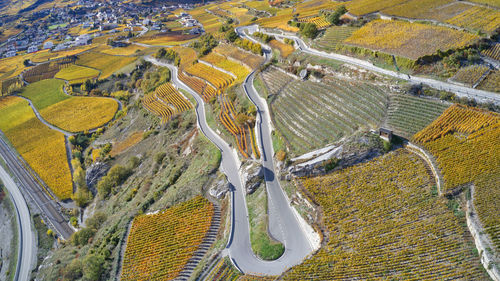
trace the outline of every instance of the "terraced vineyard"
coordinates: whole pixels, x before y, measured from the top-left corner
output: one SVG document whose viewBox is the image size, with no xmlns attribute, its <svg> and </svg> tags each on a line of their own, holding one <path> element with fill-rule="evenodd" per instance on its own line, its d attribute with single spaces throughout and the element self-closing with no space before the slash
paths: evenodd
<svg viewBox="0 0 500 281">
<path fill-rule="evenodd" d="M 234 83 L 239 83 L 243 82 L 246 77 L 250 72 L 248 68 L 242 64 L 228 59 L 222 55 L 215 53 L 211 52 L 211 53 L 201 58 L 201 60 L 205 61 L 211 64 L 230 72 L 236 76 Z"/>
<path fill-rule="evenodd" d="M 180 113 L 189 109 L 192 107 L 191 103 L 183 96 L 169 83 L 165 83 L 156 89 L 154 93 L 150 94 L 143 98 L 142 103 L 145 108 L 152 113 L 160 117 L 162 124 L 166 123 L 170 118 L 176 114 Z"/>
<path fill-rule="evenodd" d="M 294 79 L 275 68 L 270 68 L 261 74 L 270 94 L 275 95 L 271 104 L 271 108 L 275 124 L 288 142 L 293 152 L 299 154 L 307 152 L 316 148 L 320 148 L 341 138 L 363 128 L 376 127 L 380 124 L 385 115 L 388 102 L 388 97 L 383 89 L 364 82 L 348 81 L 332 78 L 326 78 L 320 83 L 307 81 L 303 82 Z"/>
<path fill-rule="evenodd" d="M 185 72 L 193 76 L 195 76 L 205 80 L 217 89 L 219 90 L 224 89 L 230 85 L 234 81 L 233 77 L 223 72 L 217 70 L 209 66 L 202 63 L 197 63 L 185 69 Z"/>
<path fill-rule="evenodd" d="M 67 159 L 64 135 L 56 131 L 50 129 L 37 119 L 27 101 L 17 97 L 11 96 L 0 98 L 0 128 L 17 150 L 30 166 L 41 178 L 49 187 L 52 191 L 60 200 L 69 199 L 73 192 L 72 178 Z"/>
<path fill-rule="evenodd" d="M 64 130 L 71 132 L 80 132 L 100 127 L 110 121 L 114 116 L 118 108 L 118 103 L 112 99 L 96 97 L 76 97 L 65 95 L 62 89 L 64 82 L 56 79 L 46 79 L 26 86 L 22 92 L 21 95 L 31 100 L 39 112 L 46 121 Z"/>
<path fill-rule="evenodd" d="M 483 51 L 482 52 L 483 55 L 487 56 L 496 60 L 500 60 L 500 43 L 497 43 L 495 44 L 489 48 Z"/>
<path fill-rule="evenodd" d="M 299 22 L 311 23 L 315 24 L 318 29 L 324 29 L 331 25 L 330 24 L 324 17 L 320 16 L 314 16 L 310 17 L 299 18 L 298 21 Z"/>
<path fill-rule="evenodd" d="M 343 26 L 333 26 L 328 28 L 323 36 L 317 40 L 314 41 L 314 46 L 323 49 L 331 51 L 336 49 L 336 47 L 342 45 L 343 41 L 351 36 L 353 32 L 354 32 L 358 29 L 357 27 Z"/>
<path fill-rule="evenodd" d="M 480 79 L 484 79 L 482 78 L 489 73 L 490 69 L 489 67 L 481 65 L 474 65 L 466 67 L 460 69 L 452 78 L 452 80 L 465 84 L 471 87 L 477 83 L 480 82 Z"/>
<path fill-rule="evenodd" d="M 494 31 L 500 27 L 500 11 L 497 10 L 479 6 L 474 6 L 467 10 L 454 17 L 447 20 L 446 22 L 455 25 L 473 30 L 479 30 L 490 33 Z"/>
<path fill-rule="evenodd" d="M 210 227 L 214 209 L 214 205 L 200 195 L 190 200 L 167 209 L 158 213 L 141 215 L 134 218 L 127 241 L 121 277 L 122 280 L 170 280 L 178 276 L 198 248 Z"/>
<path fill-rule="evenodd" d="M 470 183 L 475 184 L 475 191 L 474 204 L 477 208 L 480 219 L 495 245 L 500 249 L 500 208 L 500 197 L 498 193 L 498 185 L 500 170 L 500 126 L 500 114 L 459 105 L 454 105 L 446 110 L 442 115 L 427 127 L 415 135 L 414 139 L 421 144 L 435 156 L 443 175 L 445 183 L 444 192 L 449 192 Z"/>
<path fill-rule="evenodd" d="M 178 74 L 178 78 L 189 87 L 199 94 L 204 100 L 206 102 L 207 102 L 221 92 L 217 91 L 213 86 L 209 84 L 204 80 L 195 76 L 187 75 L 180 71 Z"/>
<path fill-rule="evenodd" d="M 370 49 L 400 56 L 415 60 L 421 57 L 434 54 L 439 50 L 458 49 L 470 45 L 477 40 L 479 36 L 445 27 L 399 21 L 380 20 L 376 20 L 367 24 L 352 34 L 352 36 L 345 40 L 346 44 L 362 47 Z"/>
<path fill-rule="evenodd" d="M 391 101 L 388 109 L 388 113 L 386 122 L 386 126 L 394 131 L 395 134 L 400 135 L 406 138 L 409 138 L 424 128 L 443 113 L 444 110 L 450 106 L 445 103 L 416 97 L 404 94 L 397 94 L 390 97 Z"/>
<path fill-rule="evenodd" d="M 284 274 L 283 280 L 468 280 L 486 280 L 487 278 L 476 254 L 474 254 L 468 233 L 454 214 L 447 206 L 447 199 L 430 195 L 433 180 L 424 163 L 418 156 L 401 149 L 366 163 L 354 166 L 325 176 L 301 180 L 302 184 L 314 201 L 321 206 L 323 213 L 323 223 L 328 230 L 328 242 L 319 252 Z"/>
<path fill-rule="evenodd" d="M 496 70 L 494 70 L 489 73 L 485 78 L 478 86 L 478 88 L 483 90 L 495 92 L 499 93 L 500 91 L 500 71 Z"/>
</svg>

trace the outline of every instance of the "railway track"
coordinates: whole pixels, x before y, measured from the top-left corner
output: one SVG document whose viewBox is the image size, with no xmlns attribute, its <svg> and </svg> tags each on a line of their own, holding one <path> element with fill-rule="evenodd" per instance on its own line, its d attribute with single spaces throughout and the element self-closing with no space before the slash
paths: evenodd
<svg viewBox="0 0 500 281">
<path fill-rule="evenodd" d="M 21 191 L 27 202 L 31 202 L 31 205 L 39 209 L 46 224 L 57 233 L 60 238 L 66 240 L 72 235 L 73 231 L 64 215 L 62 214 L 61 207 L 56 200 L 50 193 L 41 181 L 27 165 L 24 161 L 2 138 L 3 134 L 0 137 L 0 154 L 5 160 L 10 171 L 12 172 L 14 179 L 18 181 Z"/>
</svg>

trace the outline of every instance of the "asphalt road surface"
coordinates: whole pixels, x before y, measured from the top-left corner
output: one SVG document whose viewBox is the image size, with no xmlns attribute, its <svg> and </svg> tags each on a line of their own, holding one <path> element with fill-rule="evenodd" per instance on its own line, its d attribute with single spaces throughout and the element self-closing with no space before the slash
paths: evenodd
<svg viewBox="0 0 500 281">
<path fill-rule="evenodd" d="M 0 178 L 9 192 L 11 196 L 15 209 L 18 225 L 18 234 L 19 239 L 17 263 L 14 279 L 22 281 L 29 280 L 31 269 L 31 262 L 36 254 L 37 248 L 34 244 L 35 242 L 34 232 L 31 228 L 31 224 L 30 213 L 26 202 L 18 187 L 10 175 L 6 171 L 3 166 L 0 165 Z"/>
<path fill-rule="evenodd" d="M 238 170 L 240 166 L 236 151 L 229 146 L 223 139 L 210 128 L 206 121 L 204 102 L 200 96 L 177 78 L 177 68 L 172 65 L 160 62 L 150 57 L 144 58 L 157 65 L 168 67 L 172 72 L 172 83 L 192 95 L 197 101 L 195 108 L 199 129 L 220 149 L 222 156 L 221 169 L 227 176 L 231 189 L 231 201 L 232 215 L 231 232 L 227 247 L 229 255 L 238 268 L 245 273 L 264 275 L 279 275 L 287 269 L 301 262 L 313 250 L 306 236 L 293 212 L 289 203 L 280 187 L 279 183 L 274 175 L 274 169 L 272 159 L 272 146 L 270 140 L 270 132 L 266 122 L 261 122 L 260 136 L 265 135 L 261 144 L 261 153 L 265 159 L 262 163 L 266 169 L 266 181 L 269 197 L 271 234 L 285 245 L 285 252 L 280 258 L 274 261 L 264 261 L 258 258 L 252 251 L 250 240 L 250 229 L 245 195 L 246 193 Z M 258 108 L 262 118 L 264 111 Z M 247 82 L 253 81 L 252 77 L 248 77 Z"/>
</svg>

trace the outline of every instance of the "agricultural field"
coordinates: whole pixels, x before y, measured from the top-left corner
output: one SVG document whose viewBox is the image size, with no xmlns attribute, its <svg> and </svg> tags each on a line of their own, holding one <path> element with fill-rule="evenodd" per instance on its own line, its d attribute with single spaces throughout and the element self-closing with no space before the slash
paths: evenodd
<svg viewBox="0 0 500 281">
<path fill-rule="evenodd" d="M 145 49 L 146 49 L 146 47 L 140 46 L 133 44 L 128 45 L 130 46 L 124 47 L 118 47 L 100 51 L 102 53 L 108 54 L 111 55 L 115 55 L 130 56 L 135 55 L 139 52 Z"/>
<path fill-rule="evenodd" d="M 471 0 L 469 1 L 481 4 L 484 4 L 494 7 L 500 8 L 500 3 L 496 0 Z"/>
<path fill-rule="evenodd" d="M 500 170 L 500 122 L 500 114 L 460 105 L 454 105 L 446 110 L 442 115 L 427 127 L 414 136 L 414 140 L 422 145 L 435 156 L 444 178 L 444 192 L 450 192 L 471 183 L 475 185 L 474 202 L 480 219 L 486 231 L 499 250 L 500 248 L 500 221 L 498 185 Z"/>
<path fill-rule="evenodd" d="M 191 48 L 181 46 L 177 46 L 170 49 L 174 50 L 180 56 L 181 60 L 179 68 L 183 69 L 190 66 L 195 62 L 197 58 L 197 54 L 195 50 Z"/>
<path fill-rule="evenodd" d="M 454 17 L 447 20 L 446 22 L 450 24 L 458 26 L 475 31 L 477 30 L 482 31 L 489 33 L 493 32 L 500 27 L 500 11 L 496 9 L 492 9 L 484 7 L 478 6 L 474 6 L 461 13 Z"/>
<path fill-rule="evenodd" d="M 72 97 L 70 98 L 52 105 L 46 108 L 40 112 L 43 118 L 55 126 L 64 130 L 71 132 L 81 132 L 86 131 L 100 127 L 111 121 L 118 109 L 118 104 L 114 99 L 95 97 Z"/>
<path fill-rule="evenodd" d="M 212 5 L 207 5 L 209 6 L 204 6 L 188 11 L 191 16 L 202 24 L 204 28 L 207 33 L 214 33 L 218 32 L 220 26 L 222 26 L 224 20 L 216 16 L 206 12 L 205 9 L 208 9 L 212 7 Z"/>
<path fill-rule="evenodd" d="M 138 58 L 133 57 L 117 56 L 109 55 L 101 53 L 93 52 L 86 52 L 86 53 L 79 55 L 76 64 L 100 70 L 101 72 L 100 79 L 104 79 L 109 77 L 115 72 L 130 64 Z"/>
<path fill-rule="evenodd" d="M 490 68 L 486 66 L 480 65 L 473 65 L 466 67 L 460 68 L 458 72 L 451 78 L 454 81 L 468 85 L 470 87 L 481 81 L 482 78 L 490 72 Z"/>
<path fill-rule="evenodd" d="M 481 54 L 489 57 L 496 60 L 500 60 L 500 43 L 497 43 L 495 44 L 489 48 L 481 52 Z"/>
<path fill-rule="evenodd" d="M 443 278 L 453 280 L 486 280 L 487 278 L 467 232 L 460 220 L 448 207 L 448 199 L 432 195 L 431 189 L 434 181 L 420 157 L 400 149 L 368 162 L 361 164 L 324 176 L 300 180 L 309 195 L 322 209 L 322 222 L 327 229 L 328 240 L 327 245 L 301 264 L 294 267 L 283 276 L 282 280 L 356 280 L 360 279 L 407 280 L 411 279 L 426 280 L 442 280 Z"/>
<path fill-rule="evenodd" d="M 147 110 L 161 118 L 162 124 L 166 123 L 171 117 L 177 114 L 187 110 L 192 107 L 191 103 L 182 95 L 169 83 L 165 83 L 156 89 L 155 92 L 150 94 L 143 98 L 142 103 Z"/>
<path fill-rule="evenodd" d="M 248 68 L 242 64 L 226 58 L 222 55 L 212 52 L 200 59 L 225 70 L 235 75 L 236 77 L 235 83 L 241 83 L 246 77 L 250 72 Z"/>
<path fill-rule="evenodd" d="M 94 79 L 98 77 L 101 71 L 95 69 L 76 65 L 70 65 L 70 66 L 63 68 L 58 72 L 56 73 L 55 78 L 66 80 L 71 84 L 76 84 L 85 82 L 85 80 L 90 79 Z"/>
<path fill-rule="evenodd" d="M 275 39 L 272 39 L 268 44 L 274 49 L 278 49 L 280 53 L 280 54 L 283 58 L 287 58 L 290 54 L 294 52 L 295 50 L 294 46 L 282 42 Z"/>
<path fill-rule="evenodd" d="M 265 11 L 272 15 L 274 15 L 277 13 L 278 9 L 279 8 L 271 7 L 268 2 L 269 1 L 247 1 L 249 2 L 245 2 L 244 4 L 249 7 L 260 11 Z"/>
<path fill-rule="evenodd" d="M 332 26 L 326 30 L 324 35 L 318 39 L 313 42 L 314 46 L 322 49 L 331 51 L 342 45 L 344 40 L 348 38 L 358 29 L 357 27 L 343 26 Z"/>
<path fill-rule="evenodd" d="M 8 97 L 0 98 L 0 128 L 17 150 L 30 166 L 41 178 L 49 187 L 52 191 L 60 200 L 69 199 L 73 192 L 72 178 L 67 158 L 64 135 L 56 131 L 52 130 L 39 121 L 29 106 L 27 101 L 18 97 Z"/>
<path fill-rule="evenodd" d="M 321 83 L 308 81 L 302 82 L 291 77 L 275 68 L 270 68 L 261 75 L 270 95 L 274 95 L 270 104 L 274 122 L 277 128 L 288 142 L 293 153 L 299 155 L 318 148 L 323 147 L 359 130 L 378 127 L 386 114 L 386 108 L 389 102 L 385 89 L 367 83 L 350 80 L 343 80 L 332 77 L 325 78 Z"/>
<path fill-rule="evenodd" d="M 300 18 L 299 17 L 298 22 L 312 23 L 315 24 L 318 29 L 324 29 L 330 26 L 330 24 L 324 17 L 320 16 L 314 16 L 310 17 Z"/>
<path fill-rule="evenodd" d="M 190 35 L 178 33 L 174 33 L 172 34 L 156 35 L 141 37 L 136 41 L 139 43 L 145 44 L 153 46 L 175 46 L 190 42 L 194 39 L 198 37 L 198 35 Z"/>
<path fill-rule="evenodd" d="M 261 64 L 264 60 L 263 57 L 255 55 L 250 52 L 242 50 L 232 45 L 228 44 L 220 44 L 213 50 L 214 52 L 231 58 L 240 62 L 244 64 L 251 69 L 257 69 Z"/>
<path fill-rule="evenodd" d="M 396 16 L 416 19 L 420 19 L 433 18 L 432 13 L 443 6 L 454 2 L 454 0 L 412 0 L 404 2 L 397 5 L 386 8 L 380 12 L 384 14 Z"/>
<path fill-rule="evenodd" d="M 367 24 L 355 32 L 343 42 L 350 45 L 357 46 L 396 55 L 414 60 L 424 56 L 435 54 L 439 50 L 445 51 L 451 49 L 458 49 L 469 45 L 476 41 L 479 37 L 476 35 L 448 28 L 437 26 L 399 21 L 376 20 Z"/>
<path fill-rule="evenodd" d="M 479 89 L 489 91 L 500 93 L 500 71 L 496 70 L 495 71 L 491 71 L 489 75 L 486 76 L 486 77 L 478 86 Z"/>
<path fill-rule="evenodd" d="M 31 54 L 27 54 L 15 56 L 16 57 L 4 58 L 0 59 L 0 81 L 1 81 L 14 77 L 18 75 L 22 72 L 27 69 L 22 62 L 27 59 L 31 59 L 34 55 L 33 53 Z"/>
<path fill-rule="evenodd" d="M 347 2 L 345 6 L 351 14 L 359 16 L 375 12 L 380 11 L 393 6 L 406 2 L 405 0 L 389 0 L 385 1 L 375 0 L 352 0 L 354 1 Z"/>
<path fill-rule="evenodd" d="M 186 72 L 191 75 L 205 80 L 217 89 L 224 89 L 230 85 L 235 80 L 232 76 L 223 72 L 217 70 L 209 66 L 202 63 L 197 63 L 185 69 Z"/>
<path fill-rule="evenodd" d="M 421 144 L 435 156 L 442 171 L 445 183 L 444 191 L 447 192 L 473 181 L 477 178 L 488 172 L 492 172 L 499 168 L 498 163 L 500 156 L 500 129 L 499 131 L 500 118 L 499 114 L 491 112 L 459 105 L 454 105 L 446 110 L 442 115 L 423 130 L 414 135 L 413 139 L 417 142 Z"/>
<path fill-rule="evenodd" d="M 157 213 L 140 215 L 134 218 L 127 241 L 121 277 L 122 280 L 170 280 L 177 277 L 199 246 L 210 227 L 214 207 L 212 203 L 202 197 L 198 196 L 188 201 L 179 204 Z"/>
<path fill-rule="evenodd" d="M 390 101 L 388 111 L 387 113 L 386 126 L 392 130 L 393 130 L 396 135 L 400 135 L 406 138 L 409 138 L 419 131 L 423 129 L 443 113 L 444 110 L 449 107 L 448 103 L 426 99 L 421 98 L 405 94 L 396 94 L 390 96 Z"/>
<path fill-rule="evenodd" d="M 216 89 L 211 85 L 207 83 L 208 82 L 204 80 L 195 76 L 188 74 L 187 75 L 183 72 L 179 72 L 178 75 L 179 80 L 180 80 L 200 95 L 204 100 L 206 102 L 210 101 L 212 98 L 219 94 L 220 94 L 221 91 Z"/>
<path fill-rule="evenodd" d="M 63 91 L 64 82 L 56 79 L 49 79 L 34 83 L 25 87 L 21 95 L 31 100 L 35 107 L 46 121 L 64 130 L 71 132 L 81 132 L 99 127 L 110 121 L 113 117 L 118 108 L 117 102 L 111 99 L 95 97 L 76 97 L 65 95 Z"/>
</svg>

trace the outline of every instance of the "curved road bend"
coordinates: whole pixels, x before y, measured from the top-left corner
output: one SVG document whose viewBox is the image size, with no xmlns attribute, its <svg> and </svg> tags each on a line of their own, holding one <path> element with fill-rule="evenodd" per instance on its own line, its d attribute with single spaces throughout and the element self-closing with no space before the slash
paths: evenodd
<svg viewBox="0 0 500 281">
<path fill-rule="evenodd" d="M 285 252 L 280 258 L 274 261 L 264 261 L 255 256 L 252 250 L 250 240 L 250 229 L 244 187 L 240 177 L 237 155 L 222 138 L 211 129 L 206 121 L 204 103 L 199 95 L 177 78 L 177 68 L 172 65 L 160 62 L 150 57 L 144 58 L 157 65 L 168 67 L 172 72 L 172 83 L 191 94 L 197 102 L 195 108 L 197 116 L 198 125 L 201 131 L 221 150 L 222 158 L 221 166 L 228 179 L 231 188 L 232 204 L 232 224 L 231 235 L 227 246 L 230 257 L 243 272 L 261 275 L 279 275 L 287 269 L 301 262 L 312 250 L 307 238 L 284 195 L 273 173 L 272 157 L 267 157 L 268 161 L 264 163 L 267 167 L 266 180 L 268 187 L 269 200 L 275 209 L 270 215 L 279 225 L 273 232 L 285 247 Z M 262 155 L 270 155 L 272 150 L 262 151 Z M 268 149 L 270 144 L 265 140 L 263 148 Z M 270 128 L 266 127 L 262 130 L 268 134 Z M 267 140 L 270 140 L 270 135 L 266 134 L 268 136 Z"/>
<path fill-rule="evenodd" d="M 33 202 L 36 207 L 40 210 L 46 223 L 50 225 L 50 228 L 54 229 L 60 237 L 66 240 L 70 237 L 73 231 L 64 217 L 60 212 L 57 202 L 51 198 L 41 185 L 33 176 L 21 162 L 22 160 L 18 159 L 16 152 L 1 138 L 2 134 L 0 136 L 0 156 L 4 158 L 10 171 L 13 173 L 14 177 L 20 184 L 20 188 L 25 196 L 25 200 Z"/>
<path fill-rule="evenodd" d="M 29 280 L 31 271 L 31 262 L 36 254 L 37 249 L 34 244 L 35 238 L 31 226 L 31 221 L 29 209 L 19 188 L 11 177 L 6 171 L 3 166 L 0 165 L 0 178 L 9 192 L 10 193 L 17 216 L 19 241 L 17 263 L 14 280 L 21 280 L 19 281 Z"/>
<path fill-rule="evenodd" d="M 457 96 L 462 97 L 474 98 L 479 101 L 488 102 L 492 102 L 496 104 L 500 104 L 500 95 L 492 92 L 474 89 L 449 83 L 428 78 L 407 75 L 378 67 L 367 61 L 339 54 L 325 52 L 314 49 L 306 45 L 303 40 L 296 36 L 292 35 L 286 35 L 260 30 L 261 32 L 278 37 L 293 39 L 296 43 L 298 49 L 305 53 L 340 61 L 347 63 L 392 77 L 412 82 L 425 84 L 435 89 L 444 90 L 455 93 Z M 252 25 L 250 26 L 241 27 L 238 29 L 248 29 L 250 34 L 258 30 L 258 25 Z M 242 32 L 239 34 L 249 39 L 254 39 Z"/>
</svg>

